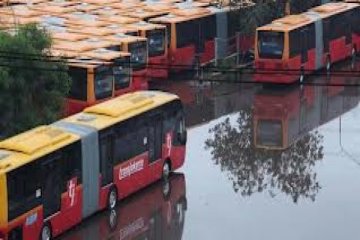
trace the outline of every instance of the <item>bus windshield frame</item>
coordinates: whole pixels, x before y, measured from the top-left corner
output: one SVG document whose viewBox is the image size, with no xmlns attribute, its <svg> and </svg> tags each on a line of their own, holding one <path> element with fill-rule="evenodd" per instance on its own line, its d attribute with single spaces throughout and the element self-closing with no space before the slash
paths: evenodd
<svg viewBox="0 0 360 240">
<path fill-rule="evenodd" d="M 257 147 L 276 148 L 282 148 L 284 143 L 283 138 L 283 124 L 281 120 L 272 120 L 260 119 L 257 121 L 256 132 L 256 139 Z"/>
<path fill-rule="evenodd" d="M 123 57 L 114 60 L 113 70 L 114 78 L 114 84 L 115 90 L 122 90 L 127 88 L 130 87 L 131 83 L 131 70 L 130 57 Z"/>
<path fill-rule="evenodd" d="M 151 57 L 160 56 L 165 54 L 166 40 L 166 30 L 165 28 L 163 29 L 154 29 L 146 32 L 146 38 L 148 38 L 148 47 L 149 57 Z"/>
<path fill-rule="evenodd" d="M 285 45 L 285 32 L 279 31 L 274 31 L 260 30 L 262 31 L 258 31 L 258 38 L 257 45 L 259 58 L 270 59 L 282 59 L 283 57 Z"/>
<path fill-rule="evenodd" d="M 96 100 L 100 100 L 112 97 L 113 93 L 114 83 L 113 66 L 109 64 L 110 65 L 103 65 L 97 66 L 94 70 L 94 95 Z"/>
<path fill-rule="evenodd" d="M 142 70 L 146 68 L 148 56 L 147 50 L 148 52 L 147 45 L 147 41 L 138 41 L 136 42 L 132 42 L 128 44 L 128 49 L 131 54 L 130 60 L 131 64 L 133 70 Z"/>
</svg>

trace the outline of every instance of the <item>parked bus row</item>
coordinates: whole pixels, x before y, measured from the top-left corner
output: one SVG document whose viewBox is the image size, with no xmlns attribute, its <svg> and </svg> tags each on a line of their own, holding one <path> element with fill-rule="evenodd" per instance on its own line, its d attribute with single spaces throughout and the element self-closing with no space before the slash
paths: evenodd
<svg viewBox="0 0 360 240">
<path fill-rule="evenodd" d="M 96 1 L 88 0 L 80 2 L 74 1 L 39 1 L 25 5 L 23 4 L 0 8 L 0 18 L 3 26 L 12 29 L 15 24 L 37 23 L 49 31 L 53 39 L 52 51 L 55 56 L 67 59 L 70 69 L 69 73 L 73 81 L 73 86 L 68 97 L 65 112 L 66 116 L 80 111 L 86 107 L 125 93 L 148 89 L 148 79 L 167 79 L 170 71 L 176 73 L 186 70 L 194 72 L 194 65 L 210 63 L 215 57 L 215 38 L 226 39 L 235 35 L 230 19 L 231 7 L 218 8 L 211 6 L 209 2 L 181 2 L 166 0 L 158 2 L 149 1 L 141 2 L 136 1 L 122 2 L 106 0 L 102 1 Z M 242 42 L 252 42 L 250 38 Z"/>
<path fill-rule="evenodd" d="M 360 4 L 356 1 L 348 1 L 346 2 L 333 2 L 318 6 L 298 15 L 292 15 L 277 19 L 267 25 L 257 28 L 255 46 L 255 65 L 257 73 L 255 76 L 255 81 L 263 82 L 282 83 L 292 83 L 298 81 L 302 82 L 305 76 L 315 71 L 325 68 L 327 72 L 330 72 L 332 64 L 352 56 L 354 61 L 356 56 L 360 51 Z"/>
<path fill-rule="evenodd" d="M 82 112 L 47 126 L 41 126 L 0 142 L 0 240 L 50 240 L 76 225 L 86 218 L 103 209 L 114 209 L 118 201 L 162 178 L 166 180 L 170 173 L 183 165 L 185 156 L 186 134 L 184 115 L 182 104 L 177 96 L 169 93 L 153 91 L 140 91 L 124 95 L 88 108 Z"/>
</svg>

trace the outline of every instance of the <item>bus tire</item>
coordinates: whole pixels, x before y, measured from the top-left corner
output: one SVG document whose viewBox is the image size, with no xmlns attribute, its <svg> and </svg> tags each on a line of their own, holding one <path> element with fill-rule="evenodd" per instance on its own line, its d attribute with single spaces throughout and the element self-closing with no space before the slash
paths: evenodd
<svg viewBox="0 0 360 240">
<path fill-rule="evenodd" d="M 109 213 L 108 224 L 110 231 L 114 231 L 116 229 L 118 222 L 118 215 L 116 210 L 112 209 Z"/>
<path fill-rule="evenodd" d="M 52 238 L 52 230 L 50 224 L 46 223 L 45 223 L 42 228 L 41 230 L 39 239 L 42 240 L 51 240 Z"/>
<path fill-rule="evenodd" d="M 109 191 L 108 198 L 108 209 L 111 210 L 115 209 L 117 205 L 118 194 L 116 188 L 113 186 L 112 186 Z"/>
<path fill-rule="evenodd" d="M 304 68 L 302 67 L 300 71 L 299 83 L 302 85 L 303 81 L 304 83 L 305 75 Z"/>
<path fill-rule="evenodd" d="M 327 73 L 329 74 L 331 69 L 331 60 L 330 56 L 327 56 L 326 61 L 326 65 L 325 65 Z"/>
<path fill-rule="evenodd" d="M 354 69 L 355 67 L 356 59 L 357 55 L 357 51 L 355 47 L 354 45 L 351 51 L 351 69 Z"/>
<path fill-rule="evenodd" d="M 171 169 L 170 161 L 168 160 L 166 161 L 165 162 L 162 169 L 162 179 L 166 181 L 168 181 L 170 175 Z"/>
<path fill-rule="evenodd" d="M 162 192 L 164 200 L 167 201 L 170 199 L 171 191 L 172 186 L 171 185 L 170 181 L 163 181 Z"/>
</svg>

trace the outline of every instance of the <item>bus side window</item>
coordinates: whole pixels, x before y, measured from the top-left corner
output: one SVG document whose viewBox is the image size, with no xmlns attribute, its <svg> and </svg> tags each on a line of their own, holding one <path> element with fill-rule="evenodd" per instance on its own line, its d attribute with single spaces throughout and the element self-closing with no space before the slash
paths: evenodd
<svg viewBox="0 0 360 240">
<path fill-rule="evenodd" d="M 7 177 L 8 197 L 9 204 L 8 208 L 9 210 L 8 217 L 10 221 L 32 209 L 40 205 L 41 203 L 41 195 L 39 195 L 39 191 L 40 187 L 39 182 L 40 184 L 39 175 L 40 175 L 39 168 L 36 163 L 31 163 L 18 169 L 12 171 L 8 173 Z"/>
<path fill-rule="evenodd" d="M 83 101 L 87 101 L 87 69 L 81 68 L 69 67 L 69 74 L 71 78 L 71 86 L 70 91 L 68 97 L 71 99 L 79 100 Z"/>
<path fill-rule="evenodd" d="M 131 120 L 120 124 L 116 127 L 115 140 L 114 155 L 114 159 L 115 165 L 126 161 L 143 153 L 147 151 L 148 147 L 148 132 L 144 122 L 143 121 L 135 120 L 131 119 Z M 141 118 L 142 116 L 138 117 Z"/>
<path fill-rule="evenodd" d="M 62 175 L 63 181 L 63 191 L 67 191 L 67 184 L 69 180 L 76 177 L 77 179 L 77 184 L 81 184 L 82 183 L 81 162 L 82 158 L 81 149 L 81 142 L 79 141 L 75 143 L 74 143 L 69 146 L 66 147 L 63 151 L 62 159 L 63 161 L 63 171 Z"/>
</svg>

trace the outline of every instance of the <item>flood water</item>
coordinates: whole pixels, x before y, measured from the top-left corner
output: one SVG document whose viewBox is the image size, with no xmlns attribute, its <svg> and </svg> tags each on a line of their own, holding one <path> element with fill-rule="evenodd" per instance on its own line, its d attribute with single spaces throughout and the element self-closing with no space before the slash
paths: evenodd
<svg viewBox="0 0 360 240">
<path fill-rule="evenodd" d="M 152 87 L 177 93 L 182 99 L 185 105 L 188 129 L 188 137 L 186 161 L 185 165 L 173 175 L 169 185 L 159 182 L 122 202 L 116 212 L 103 212 L 88 220 L 83 224 L 61 238 L 66 240 L 97 239 L 283 239 L 355 239 L 360 237 L 360 87 L 359 62 L 353 67 L 359 72 L 350 74 L 345 73 L 328 76 L 322 74 L 307 78 L 307 85 L 288 87 L 263 87 L 257 84 L 201 83 L 194 81 L 181 81 L 160 83 Z M 349 71 L 350 65 L 346 63 L 335 67 L 339 70 Z"/>
</svg>

